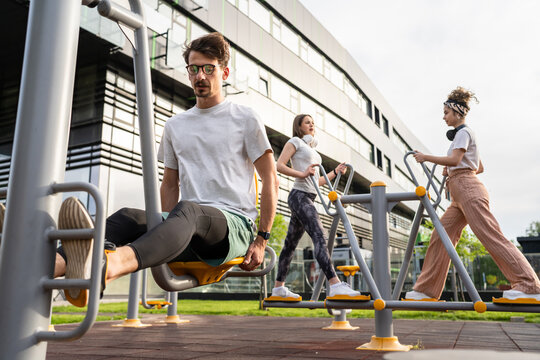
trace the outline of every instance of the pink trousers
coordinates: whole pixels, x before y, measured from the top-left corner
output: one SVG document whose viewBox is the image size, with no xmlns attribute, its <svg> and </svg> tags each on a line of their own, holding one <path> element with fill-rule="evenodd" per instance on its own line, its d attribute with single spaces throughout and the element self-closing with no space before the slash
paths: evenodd
<svg viewBox="0 0 540 360">
<path fill-rule="evenodd" d="M 452 172 L 448 179 L 447 187 L 450 191 L 452 198 L 451 204 L 442 217 L 441 222 L 455 247 L 460 238 L 463 228 L 468 224 L 474 233 L 490 254 L 501 271 L 511 284 L 512 289 L 521 291 L 525 293 L 540 294 L 540 282 L 536 273 L 519 249 L 503 235 L 498 223 L 489 209 L 489 196 L 484 186 L 472 170 L 458 170 Z M 432 232 L 430 243 L 425 258 L 422 271 L 414 286 L 414 290 L 438 299 L 442 293 L 450 265 L 450 259 L 436 230 Z"/>
</svg>

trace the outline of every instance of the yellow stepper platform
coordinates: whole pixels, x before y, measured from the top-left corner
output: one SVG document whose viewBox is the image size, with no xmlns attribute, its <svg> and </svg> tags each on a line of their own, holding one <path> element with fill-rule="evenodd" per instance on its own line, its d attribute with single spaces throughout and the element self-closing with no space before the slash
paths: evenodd
<svg viewBox="0 0 540 360">
<path fill-rule="evenodd" d="M 156 307 L 157 309 L 161 309 L 162 307 L 172 305 L 172 303 L 167 301 L 161 300 L 150 300 L 146 302 L 148 305 L 152 305 Z M 142 305 L 142 301 L 140 301 L 139 304 Z"/>
<path fill-rule="evenodd" d="M 356 296 L 342 295 L 337 295 L 330 297 L 326 297 L 326 300 L 339 301 L 367 301 L 371 300 L 371 296 L 369 295 L 360 295 Z"/>
<path fill-rule="evenodd" d="M 269 296 L 271 297 L 264 298 L 264 301 L 268 301 L 273 302 L 271 301 L 278 302 L 298 302 L 302 301 L 302 297 L 297 298 L 291 297 Z"/>
<path fill-rule="evenodd" d="M 240 264 L 244 261 L 244 257 L 238 257 L 224 264 L 214 267 L 203 262 L 177 262 L 169 263 L 168 265 L 173 273 L 178 276 L 185 275 L 190 275 L 194 277 L 198 280 L 199 285 L 204 285 L 214 283 L 220 281 L 224 274 L 231 268 L 236 265 Z"/>
<path fill-rule="evenodd" d="M 502 298 L 494 298 L 493 296 L 492 301 L 493 303 L 502 304 L 510 304 L 531 305 L 540 305 L 540 301 L 534 299 L 528 298 L 509 299 L 501 297 Z"/>
</svg>

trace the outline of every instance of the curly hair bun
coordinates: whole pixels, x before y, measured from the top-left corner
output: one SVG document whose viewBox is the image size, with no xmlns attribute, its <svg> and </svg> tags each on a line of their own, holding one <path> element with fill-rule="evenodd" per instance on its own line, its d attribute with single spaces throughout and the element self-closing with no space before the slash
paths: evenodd
<svg viewBox="0 0 540 360">
<path fill-rule="evenodd" d="M 469 100 L 474 99 L 478 104 L 479 102 L 475 94 L 471 91 L 464 88 L 460 86 L 459 85 L 456 89 L 451 92 L 448 96 L 448 100 L 456 102 L 464 106 L 468 109 L 470 109 L 469 104 Z"/>
</svg>

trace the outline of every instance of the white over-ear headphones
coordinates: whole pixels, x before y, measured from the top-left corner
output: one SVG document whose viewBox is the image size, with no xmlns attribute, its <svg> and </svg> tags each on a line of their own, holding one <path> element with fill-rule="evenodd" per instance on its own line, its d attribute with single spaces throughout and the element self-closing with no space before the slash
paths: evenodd
<svg viewBox="0 0 540 360">
<path fill-rule="evenodd" d="M 303 141 L 311 147 L 314 148 L 318 145 L 318 140 L 311 135 L 307 134 L 309 135 L 304 135 L 302 138 Z"/>
</svg>

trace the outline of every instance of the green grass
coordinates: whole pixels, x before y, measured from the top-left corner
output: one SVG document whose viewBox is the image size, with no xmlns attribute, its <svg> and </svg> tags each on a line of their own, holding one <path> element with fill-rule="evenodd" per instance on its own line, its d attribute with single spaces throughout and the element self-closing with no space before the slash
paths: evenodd
<svg viewBox="0 0 540 360">
<path fill-rule="evenodd" d="M 293 317 L 308 317 L 331 318 L 326 309 L 301 309 L 271 308 L 267 310 L 260 310 L 258 301 L 240 301 L 230 300 L 226 301 L 206 300 L 179 300 L 178 305 L 179 314 L 201 315 L 260 316 Z M 532 313 L 488 312 L 481 314 L 471 311 L 430 312 L 424 311 L 393 311 L 393 319 L 413 319 L 467 321 L 510 321 L 511 316 L 522 316 L 528 323 L 540 323 L 540 313 Z M 80 322 L 86 309 L 72 306 L 54 306 L 53 311 L 52 324 Z M 99 315 L 97 321 L 118 320 L 124 319 L 127 311 L 127 302 L 120 303 L 101 303 L 99 309 Z M 348 315 L 348 319 L 359 318 L 374 318 L 374 310 L 354 310 Z M 159 314 L 167 314 L 167 309 L 146 309 L 141 306 L 138 310 L 140 314 L 150 313 Z"/>
</svg>

